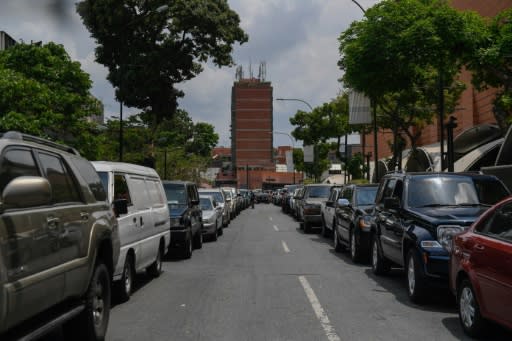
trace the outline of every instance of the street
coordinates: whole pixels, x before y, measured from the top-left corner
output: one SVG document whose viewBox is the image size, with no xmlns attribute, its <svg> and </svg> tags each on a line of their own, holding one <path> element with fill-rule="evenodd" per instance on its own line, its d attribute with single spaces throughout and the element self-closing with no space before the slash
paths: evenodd
<svg viewBox="0 0 512 341">
<path fill-rule="evenodd" d="M 246 209 L 225 229 L 218 241 L 205 243 L 202 249 L 194 251 L 191 260 L 182 260 L 177 257 L 169 257 L 164 264 L 164 272 L 158 279 L 150 280 L 144 274 L 138 275 L 138 284 L 129 302 L 113 306 L 106 340 L 359 340 L 409 340 L 413 339 L 452 340 L 468 340 L 460 327 L 453 297 L 447 293 L 441 293 L 425 306 L 415 306 L 409 302 L 405 288 L 405 281 L 402 270 L 393 270 L 388 277 L 374 277 L 368 265 L 354 265 L 346 254 L 335 254 L 331 241 L 316 234 L 305 234 L 298 228 L 299 224 L 273 204 L 257 204 L 254 209 Z M 512 338 L 510 333 L 497 326 L 490 329 L 495 331 L 488 339 L 503 340 Z"/>
</svg>

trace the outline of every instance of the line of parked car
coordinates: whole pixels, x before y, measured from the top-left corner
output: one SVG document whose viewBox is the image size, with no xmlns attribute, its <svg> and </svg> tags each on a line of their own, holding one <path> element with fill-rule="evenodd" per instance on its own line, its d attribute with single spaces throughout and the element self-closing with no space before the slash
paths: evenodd
<svg viewBox="0 0 512 341">
<path fill-rule="evenodd" d="M 407 292 L 411 301 L 418 304 L 425 303 L 435 289 L 450 289 L 455 296 L 461 325 L 467 334 L 474 337 L 483 335 L 488 321 L 494 321 L 512 329 L 512 198 L 509 191 L 499 179 L 493 176 L 476 173 L 415 173 L 391 172 L 383 177 L 379 184 L 360 184 L 338 185 L 327 184 L 289 185 L 275 193 L 281 197 L 274 202 L 282 207 L 282 211 L 291 215 L 300 222 L 300 228 L 309 233 L 315 226 L 325 238 L 332 236 L 335 250 L 339 252 L 347 250 L 353 262 L 369 261 L 375 275 L 385 275 L 393 267 L 404 268 Z"/>
<path fill-rule="evenodd" d="M 37 339 L 61 324 L 66 339 L 81 340 L 103 340 L 107 330 L 112 296 L 122 302 L 130 299 L 136 274 L 143 271 L 153 277 L 158 277 L 162 271 L 162 260 L 167 253 L 177 250 L 183 258 L 190 258 L 194 249 L 202 248 L 203 236 L 215 241 L 232 219 L 249 206 L 249 192 L 232 188 L 198 189 L 194 183 L 185 181 L 162 181 L 154 169 L 126 163 L 99 161 L 91 162 L 82 157 L 72 148 L 40 138 L 16 132 L 0 133 L 0 340 Z"/>
</svg>

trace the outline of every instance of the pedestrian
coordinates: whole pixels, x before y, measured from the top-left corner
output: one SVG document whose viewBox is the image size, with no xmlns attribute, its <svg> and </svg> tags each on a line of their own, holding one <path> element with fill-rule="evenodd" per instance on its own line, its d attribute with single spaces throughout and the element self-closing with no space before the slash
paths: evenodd
<svg viewBox="0 0 512 341">
<path fill-rule="evenodd" d="M 252 209 L 254 209 L 255 195 L 253 191 L 251 191 L 250 194 L 250 200 Z"/>
</svg>

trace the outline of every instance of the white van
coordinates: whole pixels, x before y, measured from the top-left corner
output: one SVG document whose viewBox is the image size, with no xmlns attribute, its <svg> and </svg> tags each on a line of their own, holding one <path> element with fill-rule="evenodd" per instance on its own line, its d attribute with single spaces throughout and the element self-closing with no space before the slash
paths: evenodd
<svg viewBox="0 0 512 341">
<path fill-rule="evenodd" d="M 118 262 L 114 270 L 114 287 L 121 301 L 129 300 L 132 290 L 133 279 L 136 273 L 145 269 L 151 276 L 159 277 L 162 267 L 162 259 L 168 249 L 170 242 L 170 219 L 164 190 L 160 178 L 154 169 L 137 165 L 117 162 L 97 161 L 91 162 L 99 175 L 108 197 L 108 201 L 116 208 L 119 201 L 126 200 L 125 211 L 116 213 L 119 225 L 120 253 Z"/>
</svg>

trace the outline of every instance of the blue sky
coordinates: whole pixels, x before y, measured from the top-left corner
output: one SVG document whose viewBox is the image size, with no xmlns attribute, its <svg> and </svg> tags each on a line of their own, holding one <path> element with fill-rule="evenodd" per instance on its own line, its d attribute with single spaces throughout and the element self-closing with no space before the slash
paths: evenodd
<svg viewBox="0 0 512 341">
<path fill-rule="evenodd" d="M 260 62 L 266 62 L 266 80 L 271 81 L 274 89 L 274 98 L 296 98 L 304 100 L 314 107 L 329 101 L 341 91 L 342 86 L 337 80 L 343 75 L 337 66 L 339 58 L 337 37 L 354 21 L 362 18 L 363 12 L 350 0 L 228 0 L 229 6 L 239 14 L 242 27 L 250 37 L 247 43 L 235 46 L 233 55 L 235 62 L 243 67 L 248 77 L 250 64 L 256 77 Z M 113 88 L 106 79 L 107 72 L 105 68 L 94 61 L 95 43 L 74 10 L 74 0 L 1 0 L 0 5 L 0 28 L 19 41 L 53 41 L 64 45 L 71 58 L 80 62 L 84 70 L 90 74 L 93 81 L 92 93 L 104 103 L 106 117 L 118 115 L 119 105 L 115 100 Z M 185 97 L 179 101 L 179 106 L 187 111 L 195 122 L 209 122 L 220 136 L 218 145 L 229 146 L 230 102 L 231 88 L 235 79 L 235 68 L 219 68 L 205 63 L 203 73 L 196 78 L 177 86 L 185 92 Z M 299 102 L 289 101 L 274 101 L 274 130 L 289 134 L 293 128 L 288 120 L 298 110 L 308 110 L 307 106 Z M 275 134 L 274 145 L 290 145 L 290 138 L 283 134 Z M 358 0 L 365 9 L 372 6 L 377 0 Z M 137 109 L 125 108 L 125 112 L 136 113 Z M 55 8 L 60 10 L 61 15 L 56 15 Z"/>
</svg>

